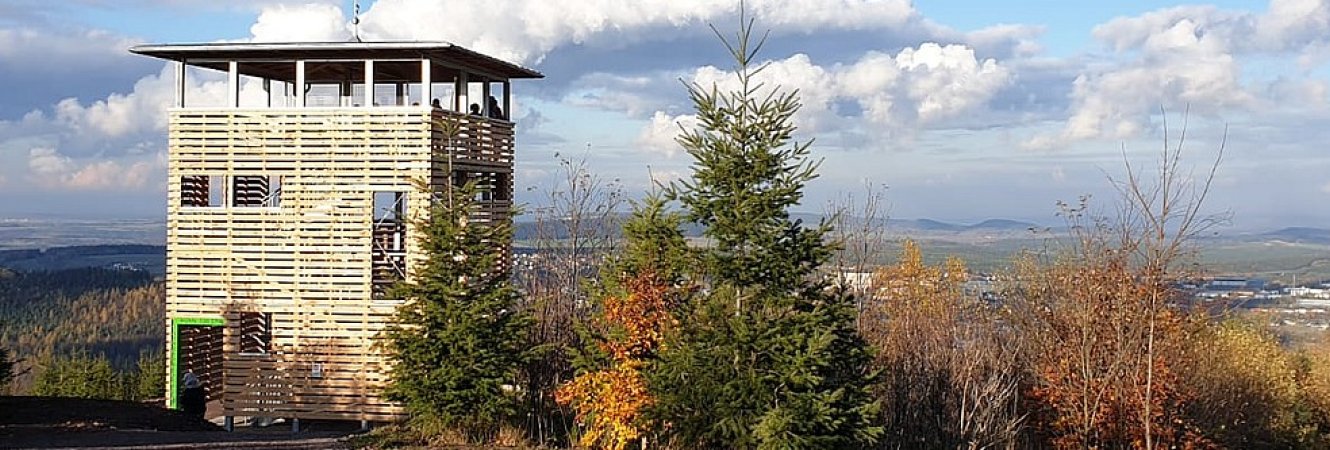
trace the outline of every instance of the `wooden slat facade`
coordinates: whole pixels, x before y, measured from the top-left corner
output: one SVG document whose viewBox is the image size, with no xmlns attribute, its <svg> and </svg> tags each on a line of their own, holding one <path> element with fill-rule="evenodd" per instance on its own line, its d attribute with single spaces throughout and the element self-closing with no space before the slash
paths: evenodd
<svg viewBox="0 0 1330 450">
<path fill-rule="evenodd" d="M 378 396 L 387 381 L 388 363 L 376 343 L 376 335 L 386 326 L 400 301 L 375 296 L 375 260 L 404 259 L 408 269 L 422 260 L 413 226 L 406 225 L 402 247 L 383 253 L 398 225 L 375 222 L 374 192 L 402 192 L 405 196 L 404 212 L 410 219 L 427 217 L 430 194 L 416 191 L 412 180 L 426 180 L 437 191 L 465 177 L 484 180 L 492 187 L 489 204 L 476 214 L 479 220 L 509 220 L 512 194 L 513 126 L 506 121 L 463 115 L 426 107 L 376 107 L 368 108 L 179 108 L 169 111 L 167 278 L 167 318 L 224 317 L 221 399 L 225 415 L 366 420 L 399 419 L 403 410 Z M 209 206 L 209 181 L 226 183 L 227 198 L 217 206 Z M 250 331 L 251 340 L 270 339 L 258 353 L 254 341 L 242 342 L 242 328 L 268 333 L 261 338 Z M 266 314 L 266 323 L 253 314 Z"/>
</svg>

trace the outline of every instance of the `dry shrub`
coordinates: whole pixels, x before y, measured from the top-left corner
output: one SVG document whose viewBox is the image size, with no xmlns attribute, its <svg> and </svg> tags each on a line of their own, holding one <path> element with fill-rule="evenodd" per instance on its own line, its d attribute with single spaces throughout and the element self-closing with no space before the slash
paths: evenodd
<svg viewBox="0 0 1330 450">
<path fill-rule="evenodd" d="M 573 411 L 555 402 L 554 390 L 574 377 L 573 356 L 566 350 L 582 346 L 574 325 L 588 318 L 588 281 L 595 277 L 606 257 L 615 253 L 619 242 L 620 212 L 625 197 L 618 179 L 604 179 L 591 170 L 588 153 L 578 157 L 564 157 L 556 154 L 558 166 L 554 173 L 554 182 L 542 191 L 545 206 L 532 211 L 535 220 L 528 245 L 532 246 L 535 254 L 515 271 L 515 281 L 524 294 L 521 308 L 535 320 L 528 340 L 529 346 L 543 350 L 522 369 L 524 399 L 522 408 L 526 413 L 524 426 L 532 439 L 542 444 L 565 444 L 573 430 Z"/>
<path fill-rule="evenodd" d="M 885 446 L 892 448 L 1011 448 L 1024 424 L 1018 408 L 1020 376 L 1010 333 L 998 323 L 992 310 L 975 298 L 964 295 L 962 288 L 967 276 L 964 263 L 952 258 L 940 267 L 926 267 L 916 244 L 906 241 L 899 264 L 879 270 L 874 276 L 875 295 L 866 302 L 860 323 L 860 332 L 877 351 L 876 367 L 883 372 L 878 392 L 882 405 Z"/>
<path fill-rule="evenodd" d="M 1308 414 L 1305 427 L 1311 428 L 1308 447 L 1330 448 L 1330 335 L 1323 334 L 1320 342 L 1306 349 L 1301 357 L 1304 364 L 1300 382 Z"/>
<path fill-rule="evenodd" d="M 1035 383 L 1029 393 L 1037 413 L 1038 432 L 1057 448 L 1144 448 L 1147 441 L 1160 447 L 1205 447 L 1205 442 L 1183 420 L 1184 395 L 1177 390 L 1178 373 L 1172 364 L 1181 353 L 1185 335 L 1180 318 L 1160 300 L 1173 295 L 1165 285 L 1150 282 L 1131 266 L 1131 254 L 1103 239 L 1111 234 L 1099 230 L 1078 235 L 1078 245 L 1049 262 L 1029 255 L 1017 262 L 1016 281 L 1005 296 L 1011 301 L 1013 323 L 1021 330 L 1024 358 L 1030 362 Z"/>
<path fill-rule="evenodd" d="M 1251 324 L 1230 320 L 1217 324 L 1202 322 L 1188 339 L 1185 357 L 1179 359 L 1181 371 L 1186 374 L 1181 380 L 1180 387 L 1191 400 L 1186 409 L 1187 416 L 1209 437 L 1217 443 L 1229 448 L 1292 448 L 1306 440 L 1308 431 L 1298 424 L 1302 398 L 1297 379 L 1297 362 L 1290 353 L 1281 347 L 1272 334 Z"/>
<path fill-rule="evenodd" d="M 365 449 L 389 449 L 412 448 L 449 449 L 461 450 L 506 448 L 511 449 L 527 449 L 544 448 L 531 443 L 527 438 L 525 430 L 506 424 L 499 427 L 496 432 L 479 443 L 475 442 L 474 437 L 456 427 L 443 426 L 438 420 L 418 419 L 407 422 L 397 423 L 375 428 L 368 433 L 358 435 L 350 438 L 347 443 L 350 448 Z"/>
<path fill-rule="evenodd" d="M 1199 174 L 1181 164 L 1187 124 L 1176 141 L 1170 140 L 1166 121 L 1163 146 L 1152 172 L 1139 171 L 1124 154 L 1125 177 L 1112 179 L 1120 197 L 1112 217 L 1089 211 L 1087 196 L 1077 205 L 1060 204 L 1070 232 L 1064 244 L 1047 254 L 1022 258 L 1005 296 L 1012 308 L 1011 320 L 1021 331 L 1035 380 L 1029 396 L 1039 410 L 1039 431 L 1057 448 L 1191 448 L 1212 446 L 1187 420 L 1188 393 L 1181 391 L 1179 365 L 1185 356 L 1187 332 L 1177 310 L 1181 296 L 1172 286 L 1195 268 L 1195 238 L 1228 218 L 1201 212 L 1223 153 L 1223 142 L 1207 172 Z"/>
</svg>

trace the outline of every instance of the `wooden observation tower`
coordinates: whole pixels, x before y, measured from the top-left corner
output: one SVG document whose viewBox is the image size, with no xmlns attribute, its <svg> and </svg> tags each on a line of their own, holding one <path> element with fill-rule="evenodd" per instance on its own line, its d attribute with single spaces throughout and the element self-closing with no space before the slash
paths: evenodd
<svg viewBox="0 0 1330 450">
<path fill-rule="evenodd" d="M 380 398 L 389 370 L 375 338 L 402 302 L 383 295 L 388 285 L 412 275 L 412 266 L 423 259 L 410 219 L 427 217 L 431 193 L 417 191 L 412 182 L 420 179 L 436 192 L 472 180 L 487 189 L 478 221 L 510 220 L 514 148 L 510 80 L 543 77 L 537 72 L 443 42 L 347 42 L 343 43 L 246 43 L 143 45 L 130 51 L 176 62 L 176 96 L 169 113 L 166 330 L 169 355 L 168 403 L 177 406 L 182 375 L 192 372 L 219 404 L 229 426 L 234 417 L 302 418 L 377 421 L 398 419 L 403 409 Z"/>
</svg>

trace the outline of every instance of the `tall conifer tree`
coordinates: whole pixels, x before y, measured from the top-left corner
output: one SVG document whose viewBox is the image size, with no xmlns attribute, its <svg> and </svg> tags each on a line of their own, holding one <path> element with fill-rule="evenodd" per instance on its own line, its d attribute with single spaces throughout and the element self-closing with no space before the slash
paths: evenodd
<svg viewBox="0 0 1330 450">
<path fill-rule="evenodd" d="M 809 157 L 810 142 L 794 142 L 791 119 L 800 106 L 797 92 L 762 85 L 753 79 L 761 69 L 752 64 L 763 42 L 752 40 L 753 21 L 743 19 L 735 41 L 722 38 L 736 62 L 737 90 L 721 92 L 714 86 L 688 85 L 700 125 L 683 133 L 677 140 L 695 159 L 693 177 L 673 187 L 673 194 L 687 210 L 688 218 L 704 226 L 710 245 L 699 251 L 699 277 L 705 292 L 681 312 L 680 326 L 664 343 L 658 359 L 648 373 L 649 388 L 657 398 L 653 411 L 664 432 L 688 448 L 861 448 L 875 441 L 882 430 L 872 425 L 878 408 L 869 393 L 873 378 L 867 346 L 854 329 L 853 298 L 832 286 L 818 269 L 831 258 L 833 247 L 824 241 L 830 227 L 824 222 L 811 228 L 790 217 L 789 209 L 800 202 L 805 184 L 816 177 L 816 165 Z"/>
<path fill-rule="evenodd" d="M 508 279 L 508 270 L 499 267 L 495 244 L 511 240 L 511 226 L 505 222 L 481 224 L 468 220 L 476 206 L 474 184 L 468 184 L 433 200 L 429 220 L 417 220 L 412 223 L 421 230 L 420 249 L 428 256 L 411 281 L 398 284 L 391 293 L 407 302 L 399 307 L 394 323 L 385 330 L 386 343 L 394 364 L 386 398 L 402 402 L 416 418 L 434 421 L 441 425 L 460 429 L 474 438 L 487 436 L 514 413 L 516 374 L 527 353 L 524 345 L 530 319 L 516 309 L 518 294 Z"/>
</svg>

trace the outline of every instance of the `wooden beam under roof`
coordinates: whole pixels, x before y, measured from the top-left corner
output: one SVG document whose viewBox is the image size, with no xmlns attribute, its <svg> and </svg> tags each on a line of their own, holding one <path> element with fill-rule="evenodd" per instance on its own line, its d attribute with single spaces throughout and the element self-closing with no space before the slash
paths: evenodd
<svg viewBox="0 0 1330 450">
<path fill-rule="evenodd" d="M 133 53 L 181 62 L 191 65 L 225 71 L 228 61 L 238 61 L 242 64 L 241 74 L 283 81 L 294 81 L 293 71 L 279 66 L 299 60 L 336 62 L 341 61 L 350 62 L 367 60 L 386 61 L 417 61 L 428 59 L 435 62 L 436 68 L 456 68 L 497 80 L 544 78 L 543 73 L 445 42 L 323 42 L 319 43 L 219 43 L 197 44 L 159 44 L 135 46 L 129 50 Z M 421 75 L 404 73 L 406 82 L 418 82 Z M 448 78 L 431 75 L 436 82 Z"/>
</svg>

